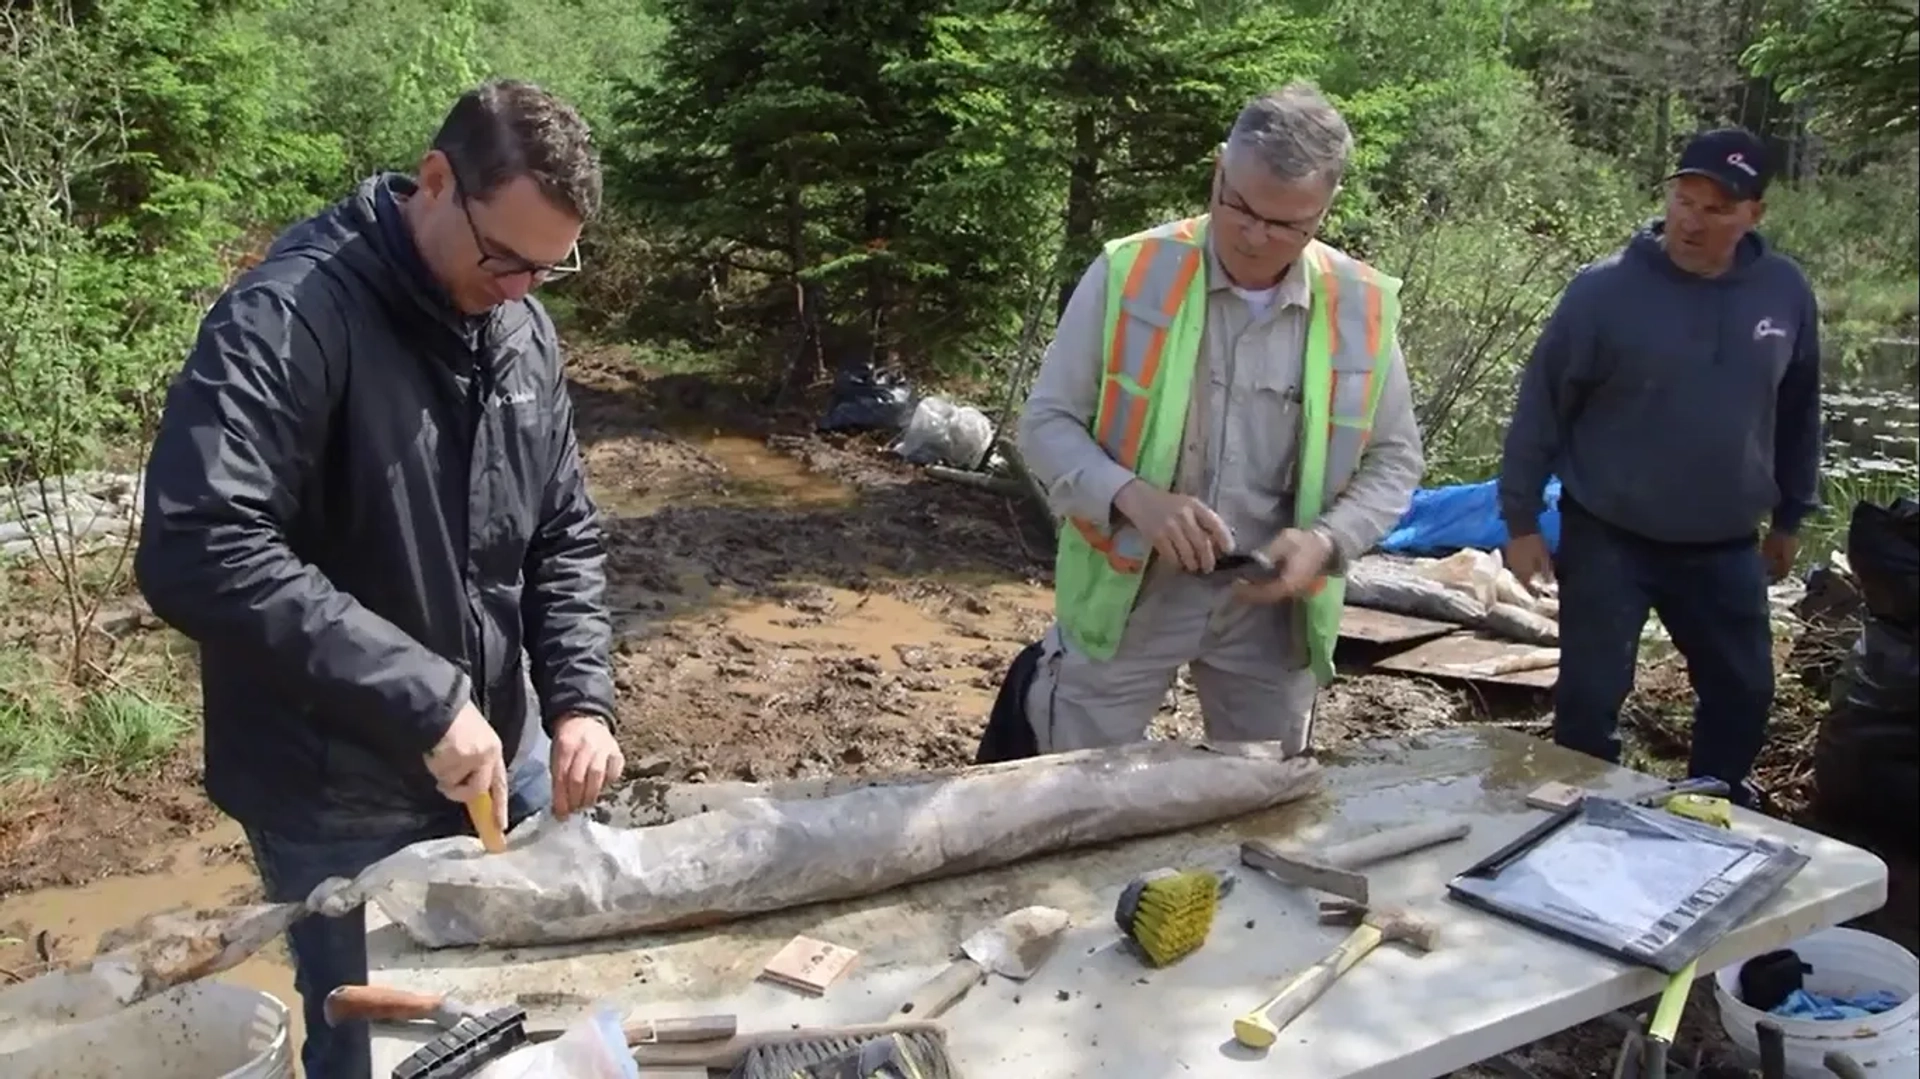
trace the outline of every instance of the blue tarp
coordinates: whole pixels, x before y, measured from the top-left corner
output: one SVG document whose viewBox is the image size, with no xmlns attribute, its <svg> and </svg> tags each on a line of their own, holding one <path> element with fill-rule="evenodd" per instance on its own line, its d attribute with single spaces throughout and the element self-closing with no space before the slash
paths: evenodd
<svg viewBox="0 0 1920 1079">
<path fill-rule="evenodd" d="M 1408 556 L 1443 557 L 1461 549 L 1498 550 L 1508 541 L 1508 534 L 1499 512 L 1496 478 L 1479 483 L 1420 489 L 1414 493 L 1409 510 L 1379 545 L 1384 552 Z M 1557 477 L 1550 478 L 1544 492 L 1546 507 L 1540 518 L 1540 528 L 1550 551 L 1557 552 L 1560 521 L 1558 505 L 1560 485 Z"/>
</svg>

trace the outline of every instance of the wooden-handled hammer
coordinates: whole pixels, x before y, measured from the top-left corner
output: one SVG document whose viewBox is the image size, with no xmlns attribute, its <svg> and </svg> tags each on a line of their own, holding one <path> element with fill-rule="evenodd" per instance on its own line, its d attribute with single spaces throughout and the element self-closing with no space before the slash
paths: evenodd
<svg viewBox="0 0 1920 1079">
<path fill-rule="evenodd" d="M 1260 839 L 1246 840 L 1241 847 L 1241 861 L 1288 883 L 1318 889 L 1364 905 L 1369 900 L 1368 878 L 1358 871 L 1362 867 L 1468 836 L 1471 827 L 1467 821 L 1443 819 L 1390 828 L 1312 852 L 1292 852 Z"/>
<path fill-rule="evenodd" d="M 1384 941 L 1400 941 L 1425 952 L 1433 948 L 1438 930 L 1430 923 L 1407 910 L 1373 910 L 1350 904 L 1322 904 L 1322 921 L 1350 922 L 1357 919 L 1359 924 L 1333 952 L 1286 983 L 1272 998 L 1233 1022 L 1234 1037 L 1240 1044 L 1257 1049 L 1272 1047 L 1280 1030 L 1306 1010 L 1338 979 Z"/>
</svg>

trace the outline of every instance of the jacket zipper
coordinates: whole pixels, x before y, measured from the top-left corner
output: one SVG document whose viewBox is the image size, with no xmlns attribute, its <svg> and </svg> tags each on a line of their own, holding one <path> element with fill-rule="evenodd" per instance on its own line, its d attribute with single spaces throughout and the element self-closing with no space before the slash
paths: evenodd
<svg viewBox="0 0 1920 1079">
<path fill-rule="evenodd" d="M 476 503 L 475 480 L 481 470 L 480 441 L 484 426 L 486 404 L 491 394 L 491 372 L 484 358 L 484 329 L 480 341 L 482 347 L 473 354 L 474 374 L 470 384 L 469 415 L 469 431 L 466 474 L 464 478 L 466 489 L 466 551 L 461 563 L 463 589 L 473 617 L 473 673 L 471 678 L 476 706 L 483 715 L 487 714 L 488 687 L 486 681 L 485 625 L 486 613 L 482 599 L 477 595 L 472 571 L 475 546 Z"/>
</svg>

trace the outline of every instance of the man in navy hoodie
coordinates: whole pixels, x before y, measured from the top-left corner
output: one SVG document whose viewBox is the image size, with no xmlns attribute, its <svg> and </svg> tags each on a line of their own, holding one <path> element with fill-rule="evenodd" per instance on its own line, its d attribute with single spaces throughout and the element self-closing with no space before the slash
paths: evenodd
<svg viewBox="0 0 1920 1079">
<path fill-rule="evenodd" d="M 1639 639 L 1650 611 L 1658 614 L 1686 665 L 1697 698 L 1689 774 L 1728 781 L 1741 804 L 1755 800 L 1746 778 L 1764 743 L 1774 684 L 1767 585 L 1791 572 L 1801 521 L 1816 508 L 1821 435 L 1818 309 L 1803 271 L 1757 234 L 1770 173 L 1764 144 L 1743 129 L 1703 132 L 1686 147 L 1667 185 L 1665 215 L 1641 228 L 1622 250 L 1583 269 L 1568 286 L 1526 366 L 1505 442 L 1499 490 L 1508 535 L 1507 564 L 1523 582 L 1559 577 L 1561 663 L 1555 697 L 1554 740 L 1564 746 L 1617 763 L 1619 711 L 1633 684 Z M 1562 479 L 1562 531 L 1556 567 L 1538 528 L 1548 476 Z"/>
</svg>

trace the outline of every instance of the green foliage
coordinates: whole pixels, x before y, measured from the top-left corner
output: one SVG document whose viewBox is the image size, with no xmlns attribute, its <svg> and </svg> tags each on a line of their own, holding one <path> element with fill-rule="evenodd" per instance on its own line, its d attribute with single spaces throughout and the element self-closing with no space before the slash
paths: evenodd
<svg viewBox="0 0 1920 1079">
<path fill-rule="evenodd" d="M 0 334 L 0 472 L 33 475 L 62 472 L 101 452 L 103 442 L 135 435 L 209 291 L 221 281 L 220 249 L 239 233 L 228 211 L 258 212 L 275 204 L 276 190 L 258 183 L 269 164 L 236 162 L 208 151 L 209 141 L 261 134 L 244 82 L 249 42 L 224 35 L 194 35 L 185 26 L 198 5 L 182 0 L 113 0 L 94 10 L 101 24 L 77 23 L 57 4 L 0 15 L 9 63 L 0 69 L 0 174 L 0 308 L 12 313 Z"/>
<path fill-rule="evenodd" d="M 1912 367 L 1891 369 L 1877 353 L 1876 340 L 1920 335 L 1920 289 L 1914 277 L 1920 264 L 1920 165 L 1920 143 L 1910 141 L 1905 152 L 1850 175 L 1835 176 L 1817 185 L 1784 186 L 1769 192 L 1768 211 L 1762 230 L 1778 248 L 1803 264 L 1822 305 L 1823 340 L 1829 372 L 1844 381 L 1912 386 Z"/>
<path fill-rule="evenodd" d="M 22 780 L 43 780 L 64 772 L 137 773 L 159 761 L 191 731 L 192 721 L 182 709 L 124 688 L 105 685 L 76 693 L 43 667 L 36 656 L 15 648 L 0 648 L 0 805 L 4 805 L 7 786 Z"/>
<path fill-rule="evenodd" d="M 1811 104 L 1816 128 L 1842 139 L 1871 144 L 1883 138 L 1913 135 L 1920 126 L 1920 8 L 1906 0 L 1778 0 L 1760 37 L 1742 56 L 1754 74 L 1775 80 L 1785 101 Z"/>
</svg>

